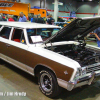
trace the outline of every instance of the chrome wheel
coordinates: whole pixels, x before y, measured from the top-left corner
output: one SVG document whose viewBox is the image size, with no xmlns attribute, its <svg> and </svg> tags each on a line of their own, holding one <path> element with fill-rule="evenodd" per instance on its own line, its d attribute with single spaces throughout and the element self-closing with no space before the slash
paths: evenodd
<svg viewBox="0 0 100 100">
<path fill-rule="evenodd" d="M 43 94 L 51 98 L 57 96 L 61 91 L 59 90 L 61 90 L 59 86 L 58 85 L 57 80 L 53 72 L 47 69 L 45 70 L 41 70 L 38 77 L 39 88 Z"/>
<path fill-rule="evenodd" d="M 40 78 L 40 82 L 42 89 L 46 92 L 50 92 L 52 89 L 52 79 L 50 75 L 46 73 L 43 73 Z"/>
</svg>

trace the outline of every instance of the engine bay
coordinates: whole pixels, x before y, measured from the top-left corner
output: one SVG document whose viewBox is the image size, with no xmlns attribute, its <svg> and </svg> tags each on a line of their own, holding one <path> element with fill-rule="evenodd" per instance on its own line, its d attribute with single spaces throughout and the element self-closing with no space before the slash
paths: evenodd
<svg viewBox="0 0 100 100">
<path fill-rule="evenodd" d="M 96 63 L 98 63 L 100 60 L 99 61 L 100 57 L 100 54 L 92 50 L 90 50 L 84 46 L 86 46 L 86 43 L 79 43 L 78 45 L 74 44 L 68 44 L 64 45 L 50 46 L 45 48 L 53 51 L 59 54 L 63 55 L 72 59 L 78 62 L 82 67 L 85 66 L 90 65 Z"/>
</svg>

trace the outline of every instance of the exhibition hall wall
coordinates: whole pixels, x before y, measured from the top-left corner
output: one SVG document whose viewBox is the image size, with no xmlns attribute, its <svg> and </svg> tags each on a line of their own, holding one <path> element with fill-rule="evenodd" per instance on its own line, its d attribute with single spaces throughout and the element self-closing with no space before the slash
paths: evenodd
<svg viewBox="0 0 100 100">
<path fill-rule="evenodd" d="M 69 11 L 72 11 L 73 9 L 76 10 L 76 2 L 73 2 L 71 6 L 70 4 L 71 2 L 70 1 L 72 0 L 59 0 L 59 2 L 63 2 L 63 6 L 59 5 L 59 11 L 58 16 L 69 16 Z M 54 15 L 54 4 L 51 4 L 55 1 L 53 0 L 46 0 L 46 7 L 47 11 L 53 15 Z M 40 8 L 40 0 L 21 0 L 21 2 L 28 3 L 32 4 L 31 5 L 31 7 L 35 6 L 39 6 Z M 42 8 L 43 6 L 43 1 L 42 3 Z M 67 8 L 68 8 L 68 9 L 67 10 Z"/>
<path fill-rule="evenodd" d="M 69 12 L 72 11 L 76 11 L 76 16 L 79 17 L 93 17 L 94 16 L 94 12 L 96 17 L 98 13 L 99 3 L 97 2 L 78 2 L 71 0 L 59 0 L 59 2 L 63 2 L 63 6 L 59 5 L 59 11 L 58 16 L 69 16 Z M 53 0 L 46 0 L 46 7 L 47 11 L 53 15 L 54 15 L 54 4 L 51 4 L 55 1 Z M 30 3 L 32 8 L 34 6 L 39 6 L 40 8 L 40 0 L 21 0 L 21 2 Z M 43 1 L 41 6 L 43 7 Z"/>
<path fill-rule="evenodd" d="M 77 6 L 75 7 L 78 9 L 77 12 L 77 17 L 93 17 L 95 12 L 95 15 L 99 14 L 98 13 L 99 3 L 97 2 L 78 2 Z"/>
</svg>

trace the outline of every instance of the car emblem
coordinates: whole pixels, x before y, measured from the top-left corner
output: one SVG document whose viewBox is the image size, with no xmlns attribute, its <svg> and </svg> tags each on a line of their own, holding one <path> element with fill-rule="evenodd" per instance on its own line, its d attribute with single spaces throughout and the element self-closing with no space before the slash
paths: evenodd
<svg viewBox="0 0 100 100">
<path fill-rule="evenodd" d="M 66 71 L 64 71 L 64 74 L 67 75 L 69 73 Z"/>
</svg>

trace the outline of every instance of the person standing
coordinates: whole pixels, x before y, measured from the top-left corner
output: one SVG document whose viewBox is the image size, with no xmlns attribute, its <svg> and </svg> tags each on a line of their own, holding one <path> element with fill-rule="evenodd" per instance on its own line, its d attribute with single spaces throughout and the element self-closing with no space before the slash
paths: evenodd
<svg viewBox="0 0 100 100">
<path fill-rule="evenodd" d="M 11 15 L 8 15 L 8 21 L 14 21 L 14 20 Z"/>
<path fill-rule="evenodd" d="M 7 20 L 4 15 L 4 14 L 1 13 L 0 15 L 1 15 L 3 21 L 7 21 Z"/>
<path fill-rule="evenodd" d="M 17 18 L 16 14 L 15 16 L 14 14 L 13 17 L 14 21 L 18 21 Z"/>
<path fill-rule="evenodd" d="M 33 20 L 31 22 L 37 23 L 37 15 L 34 15 Z"/>
<path fill-rule="evenodd" d="M 37 23 L 44 23 L 44 21 L 42 17 L 41 18 L 41 14 L 38 14 Z"/>
<path fill-rule="evenodd" d="M 27 22 L 27 18 L 24 16 L 23 12 L 20 12 L 19 16 L 20 14 L 19 22 Z"/>
<path fill-rule="evenodd" d="M 33 22 L 34 14 L 31 14 L 30 21 Z"/>
<path fill-rule="evenodd" d="M 98 28 L 95 30 L 94 29 L 94 33 L 91 34 L 94 34 L 97 39 L 97 43 L 99 48 L 100 46 L 100 27 Z"/>
<path fill-rule="evenodd" d="M 54 23 L 54 19 L 53 19 L 51 14 L 48 15 L 47 24 L 53 25 Z"/>
</svg>

